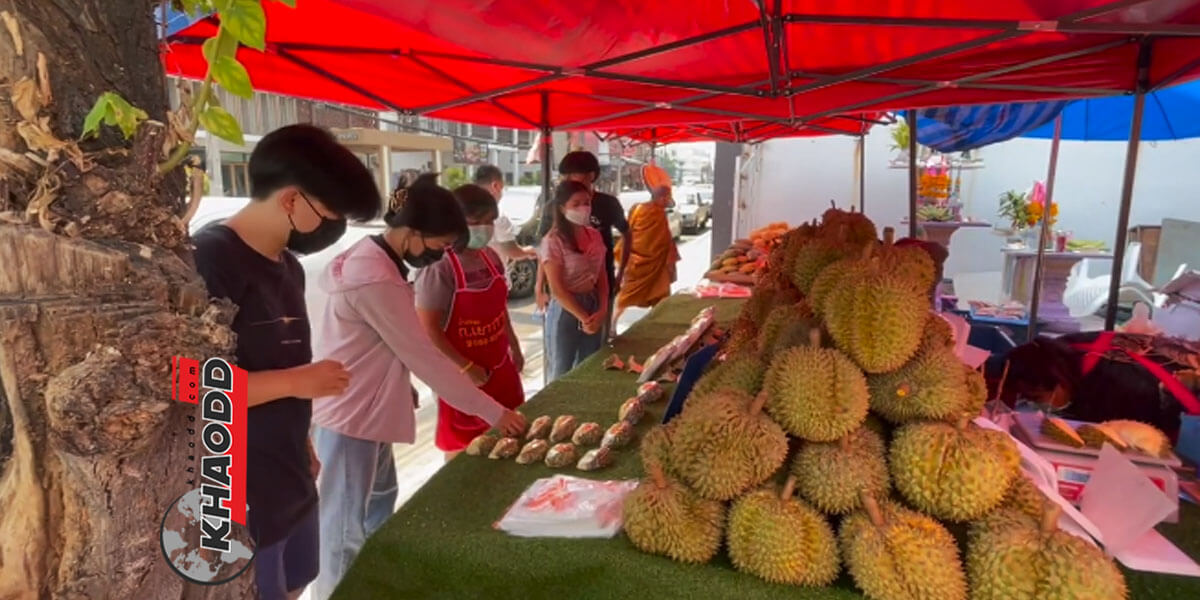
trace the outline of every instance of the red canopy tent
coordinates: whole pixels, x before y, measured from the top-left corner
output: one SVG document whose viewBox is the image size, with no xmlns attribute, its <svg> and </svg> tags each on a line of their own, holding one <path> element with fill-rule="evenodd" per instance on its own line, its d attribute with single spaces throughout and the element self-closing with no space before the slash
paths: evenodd
<svg viewBox="0 0 1200 600">
<path fill-rule="evenodd" d="M 279 2 L 264 2 L 268 23 L 266 52 L 243 49 L 238 57 L 248 68 L 257 89 L 365 107 L 504 127 L 609 130 L 754 120 L 783 130 L 826 127 L 834 115 L 925 106 L 1021 101 L 1132 92 L 1142 83 L 1154 86 L 1200 74 L 1200 5 L 1191 0 L 995 0 L 985 3 L 882 0 L 579 0 L 568 3 L 529 2 L 525 0 L 301 0 L 295 10 Z M 216 30 L 213 20 L 203 20 L 169 38 L 163 51 L 168 73 L 199 79 L 207 70 L 199 45 Z M 1139 75 L 1139 48 L 1145 48 L 1145 72 Z"/>
</svg>

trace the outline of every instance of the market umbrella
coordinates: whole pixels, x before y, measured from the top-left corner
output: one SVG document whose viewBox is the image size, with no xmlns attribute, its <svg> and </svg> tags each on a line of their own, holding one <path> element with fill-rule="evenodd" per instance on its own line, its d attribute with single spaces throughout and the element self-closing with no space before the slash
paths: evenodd
<svg viewBox="0 0 1200 600">
<path fill-rule="evenodd" d="M 1052 198 L 1059 140 L 1096 141 L 1128 141 L 1128 146 L 1106 315 L 1106 329 L 1111 330 L 1115 325 L 1127 236 L 1133 182 L 1140 140 L 1154 141 L 1175 140 L 1200 137 L 1200 81 L 1156 88 L 1143 81 L 1142 93 L 1080 100 L 1068 103 L 1035 103 L 932 109 L 921 111 L 919 141 L 941 151 L 966 150 L 1016 137 L 1053 139 L 1044 211 L 1048 211 Z M 1040 276 L 1035 275 L 1034 296 L 1030 331 L 1033 336 Z M 1043 240 L 1050 220 L 1043 219 Z M 1036 272 L 1041 273 L 1041 248 Z M 1165 78 L 1159 85 L 1170 83 L 1173 79 Z"/>
</svg>

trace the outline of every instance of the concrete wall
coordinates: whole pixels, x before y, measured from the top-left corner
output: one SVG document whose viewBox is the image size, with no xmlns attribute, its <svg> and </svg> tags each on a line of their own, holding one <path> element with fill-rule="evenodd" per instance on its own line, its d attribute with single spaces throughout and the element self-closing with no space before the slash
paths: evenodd
<svg viewBox="0 0 1200 600">
<path fill-rule="evenodd" d="M 786 220 L 794 224 L 819 216 L 832 199 L 847 207 L 856 199 L 855 139 L 850 137 L 775 140 L 758 145 L 743 165 L 737 228 L 738 236 L 772 221 Z M 1122 142 L 1062 142 L 1055 199 L 1060 205 L 1059 228 L 1071 230 L 1077 238 L 1103 240 L 1112 245 L 1114 241 L 1126 144 Z M 1143 143 L 1141 147 L 1130 224 L 1159 224 L 1164 217 L 1200 221 L 1200 170 L 1195 167 L 1200 151 L 1200 139 L 1174 142 Z M 997 196 L 1009 189 L 1023 190 L 1046 176 L 1050 144 L 1049 140 L 1018 139 L 982 149 L 985 168 L 963 173 L 964 214 L 996 224 Z M 892 153 L 889 127 L 879 126 L 866 139 L 866 212 L 881 228 L 891 224 L 901 234 L 908 230 L 900 224 L 907 214 L 907 170 L 887 168 Z M 950 275 L 960 272 L 988 272 L 1001 271 L 1003 238 L 988 229 L 964 229 L 955 234 L 946 271 Z M 1097 264 L 1092 276 L 1108 271 Z"/>
</svg>

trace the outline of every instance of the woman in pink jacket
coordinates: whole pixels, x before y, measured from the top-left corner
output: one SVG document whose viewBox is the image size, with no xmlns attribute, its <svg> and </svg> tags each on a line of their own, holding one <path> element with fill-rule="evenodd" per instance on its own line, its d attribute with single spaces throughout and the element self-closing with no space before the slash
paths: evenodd
<svg viewBox="0 0 1200 600">
<path fill-rule="evenodd" d="M 445 250 L 467 239 L 467 222 L 453 195 L 424 176 L 399 195 L 384 218 L 388 226 L 384 234 L 366 237 L 332 260 L 320 278 L 318 286 L 330 296 L 314 333 L 314 356 L 340 361 L 350 373 L 350 386 L 341 395 L 313 400 L 314 446 L 322 466 L 318 479 L 321 555 L 315 594 L 319 600 L 329 596 L 367 538 L 392 514 L 397 495 L 392 443 L 413 443 L 415 436 L 415 405 L 409 373 L 427 383 L 449 405 L 463 413 L 473 415 L 511 436 L 525 431 L 525 418 L 482 393 L 463 370 L 434 348 L 416 314 L 414 291 L 408 282 L 409 269 L 427 266 L 440 260 Z"/>
</svg>

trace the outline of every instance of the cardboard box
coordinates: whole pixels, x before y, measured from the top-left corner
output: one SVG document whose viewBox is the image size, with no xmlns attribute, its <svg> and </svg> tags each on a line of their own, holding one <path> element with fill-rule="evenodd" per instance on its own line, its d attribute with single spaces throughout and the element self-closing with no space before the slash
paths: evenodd
<svg viewBox="0 0 1200 600">
<path fill-rule="evenodd" d="M 1013 434 L 1023 441 L 1054 466 L 1060 495 L 1076 506 L 1098 460 L 1100 450 L 1092 448 L 1076 448 L 1054 441 L 1039 433 L 1043 416 L 1039 413 L 1014 413 Z M 1180 459 L 1173 454 L 1165 459 L 1150 456 L 1133 451 L 1121 453 L 1132 462 L 1158 487 L 1164 492 L 1176 508 L 1164 521 L 1177 524 L 1179 518 L 1178 507 L 1179 487 L 1178 478 L 1173 468 L 1182 466 Z M 1082 422 L 1063 420 L 1073 427 L 1078 427 Z"/>
</svg>

